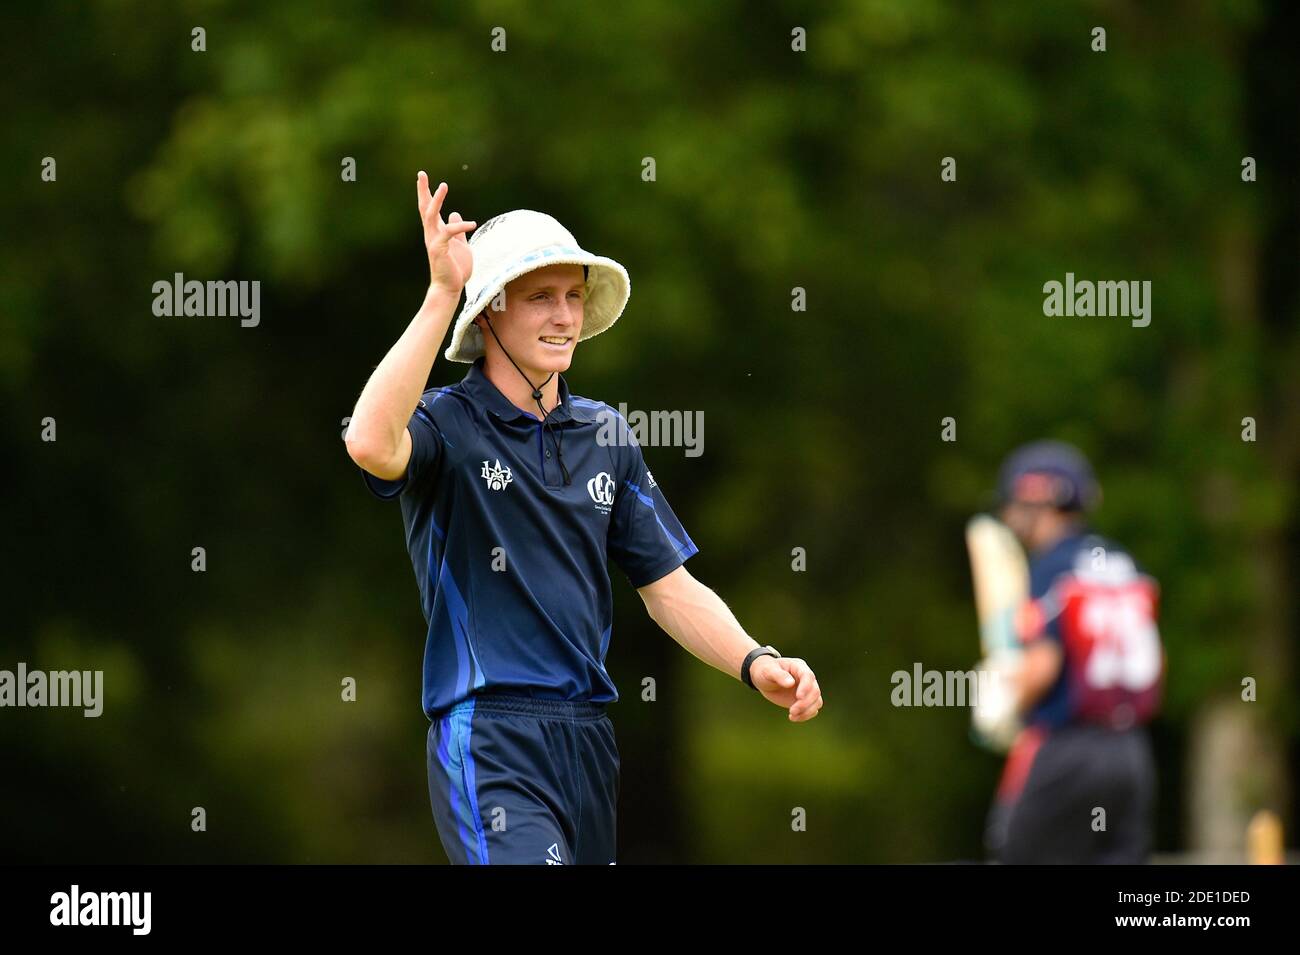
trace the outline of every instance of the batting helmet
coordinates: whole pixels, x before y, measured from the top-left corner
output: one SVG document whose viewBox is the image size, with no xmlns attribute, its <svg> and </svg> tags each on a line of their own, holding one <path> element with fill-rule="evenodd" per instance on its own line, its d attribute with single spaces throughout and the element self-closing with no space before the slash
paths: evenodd
<svg viewBox="0 0 1300 955">
<path fill-rule="evenodd" d="M 1057 441 L 1039 441 L 1024 445 L 1012 452 L 1001 465 L 998 483 L 998 496 L 1002 504 L 1016 502 L 1048 504 L 1063 510 L 1089 510 L 1099 502 L 1101 490 L 1093 470 L 1086 457 L 1072 445 Z"/>
</svg>

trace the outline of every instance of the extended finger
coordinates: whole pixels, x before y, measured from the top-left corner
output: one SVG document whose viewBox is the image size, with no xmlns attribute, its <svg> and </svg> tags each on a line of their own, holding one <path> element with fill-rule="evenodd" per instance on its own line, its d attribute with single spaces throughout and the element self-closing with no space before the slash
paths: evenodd
<svg viewBox="0 0 1300 955">
<path fill-rule="evenodd" d="M 417 175 L 417 196 L 418 206 L 422 219 L 423 219 L 429 206 L 432 201 L 432 197 L 429 191 L 427 174 L 421 169 Z"/>
<path fill-rule="evenodd" d="M 432 224 L 441 227 L 443 223 L 440 212 L 448 189 L 446 182 L 440 182 L 436 190 L 432 193 L 430 201 L 424 212 L 424 220 L 427 225 Z"/>
</svg>

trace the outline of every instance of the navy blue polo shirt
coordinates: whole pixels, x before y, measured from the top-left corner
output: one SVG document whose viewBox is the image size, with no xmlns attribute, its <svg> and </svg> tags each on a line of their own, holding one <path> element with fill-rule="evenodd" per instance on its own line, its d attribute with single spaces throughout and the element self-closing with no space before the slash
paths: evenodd
<svg viewBox="0 0 1300 955">
<path fill-rule="evenodd" d="M 1037 601 L 1048 599 L 1052 589 L 1063 576 L 1072 572 L 1085 541 L 1082 530 L 1069 534 L 1046 549 L 1032 556 L 1030 562 L 1030 598 Z M 1054 727 L 1063 725 L 1069 720 L 1070 708 L 1066 667 L 1064 663 L 1054 683 L 1026 714 L 1026 722 Z M 1064 642 L 1059 614 L 1052 612 L 1044 621 L 1042 637 L 1051 640 L 1064 649 Z"/>
<path fill-rule="evenodd" d="M 544 422 L 513 404 L 488 380 L 480 357 L 459 384 L 427 390 L 408 423 L 413 448 L 405 477 L 389 482 L 362 472 L 369 489 L 382 499 L 400 499 L 407 543 L 428 628 L 423 661 L 423 708 L 429 719 L 477 691 L 503 692 L 545 699 L 611 702 L 619 697 L 604 665 L 612 624 L 612 596 L 607 561 L 611 557 L 636 588 L 653 583 L 698 552 L 652 477 L 626 420 L 605 403 L 571 395 L 562 376 L 559 381 L 560 402 Z M 564 484 L 556 448 L 556 437 L 572 483 Z"/>
</svg>

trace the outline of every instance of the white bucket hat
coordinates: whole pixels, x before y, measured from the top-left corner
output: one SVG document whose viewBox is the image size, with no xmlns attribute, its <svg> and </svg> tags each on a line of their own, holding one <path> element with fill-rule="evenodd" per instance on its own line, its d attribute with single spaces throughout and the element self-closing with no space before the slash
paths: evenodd
<svg viewBox="0 0 1300 955">
<path fill-rule="evenodd" d="M 576 264 L 588 266 L 583 326 L 579 341 L 584 341 L 609 329 L 621 314 L 630 295 L 630 281 L 626 269 L 615 260 L 583 251 L 569 231 L 550 215 L 530 210 L 515 210 L 493 217 L 473 231 L 469 241 L 473 254 L 473 271 L 466 289 L 466 302 L 457 319 L 445 356 L 448 360 L 469 363 L 484 354 L 483 332 L 471 323 L 510 281 L 532 270 L 555 264 Z"/>
</svg>

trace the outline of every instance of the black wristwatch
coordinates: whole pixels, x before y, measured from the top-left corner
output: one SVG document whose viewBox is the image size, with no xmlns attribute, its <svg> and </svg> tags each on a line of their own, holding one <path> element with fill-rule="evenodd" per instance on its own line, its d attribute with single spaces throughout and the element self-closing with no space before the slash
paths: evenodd
<svg viewBox="0 0 1300 955">
<path fill-rule="evenodd" d="M 781 653 L 771 646 L 762 646 L 750 651 L 745 658 L 741 667 L 740 673 L 742 681 L 752 689 L 756 689 L 750 677 L 750 669 L 754 660 L 761 656 L 771 656 L 780 659 Z"/>
</svg>

